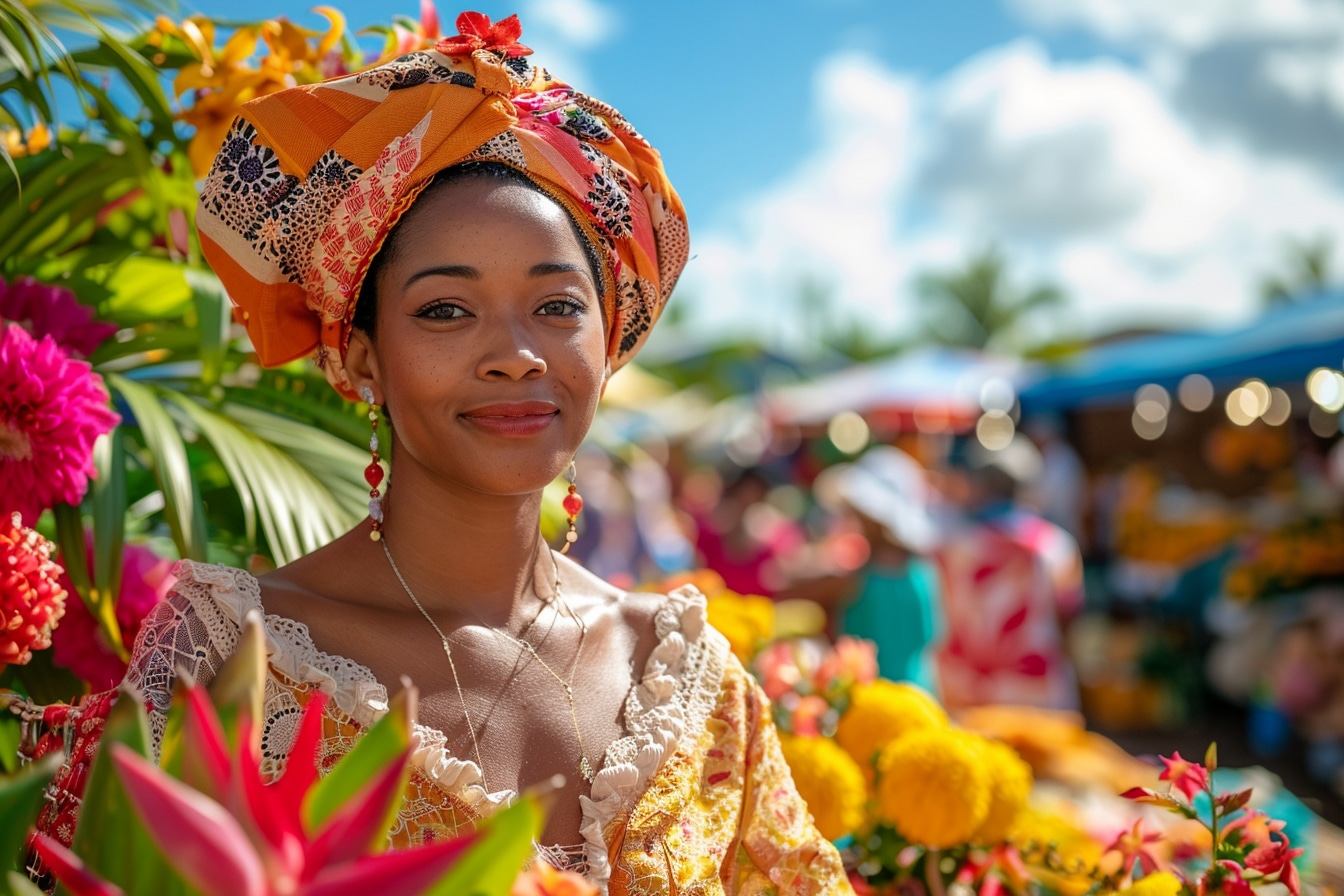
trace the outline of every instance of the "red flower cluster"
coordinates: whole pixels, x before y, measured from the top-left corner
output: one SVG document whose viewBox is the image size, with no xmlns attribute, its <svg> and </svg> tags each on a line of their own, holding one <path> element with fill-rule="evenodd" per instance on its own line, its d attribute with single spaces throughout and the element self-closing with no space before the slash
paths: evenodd
<svg viewBox="0 0 1344 896">
<path fill-rule="evenodd" d="M 455 22 L 460 34 L 440 40 L 436 46 L 437 51 L 448 56 L 467 56 L 478 50 L 492 51 L 509 58 L 529 55 L 534 51 L 518 42 L 522 32 L 521 24 L 516 14 L 494 23 L 483 13 L 467 11 L 460 14 Z"/>
<path fill-rule="evenodd" d="M 52 630 L 64 612 L 66 592 L 60 583 L 63 569 L 51 559 L 52 545 L 38 533 L 23 526 L 20 515 L 14 512 L 5 525 L 0 525 L 0 669 L 9 664 L 25 664 L 30 660 L 32 651 L 50 647 Z"/>
</svg>

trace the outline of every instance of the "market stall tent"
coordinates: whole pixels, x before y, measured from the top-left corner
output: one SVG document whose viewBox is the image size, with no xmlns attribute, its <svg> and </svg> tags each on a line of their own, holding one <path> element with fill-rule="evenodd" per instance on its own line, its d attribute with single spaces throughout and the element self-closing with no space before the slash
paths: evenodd
<svg viewBox="0 0 1344 896">
<path fill-rule="evenodd" d="M 1269 310 L 1244 327 L 1222 331 L 1161 334 L 1093 347 L 1072 362 L 1044 371 L 1022 389 L 1020 396 L 1024 414 L 1130 403 L 1139 387 L 1153 382 L 1173 392 L 1184 377 L 1197 373 L 1209 378 L 1219 392 L 1235 386 L 1252 376 L 1271 384 L 1302 382 L 1315 367 L 1339 367 L 1344 361 L 1344 292 L 1332 292 Z"/>
</svg>

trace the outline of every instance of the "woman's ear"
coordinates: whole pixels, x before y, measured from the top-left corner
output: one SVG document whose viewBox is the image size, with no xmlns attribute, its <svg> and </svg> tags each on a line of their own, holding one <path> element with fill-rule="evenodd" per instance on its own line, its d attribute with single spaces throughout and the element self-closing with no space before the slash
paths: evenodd
<svg viewBox="0 0 1344 896">
<path fill-rule="evenodd" d="M 373 391 L 376 404 L 384 404 L 384 398 L 381 387 L 380 367 L 376 347 L 372 339 L 362 329 L 352 329 L 344 361 L 344 365 L 347 377 L 358 394 L 366 387 Z"/>
<path fill-rule="evenodd" d="M 613 374 L 610 358 L 605 361 L 602 385 L 599 395 L 600 398 L 604 396 L 607 387 Z"/>
</svg>

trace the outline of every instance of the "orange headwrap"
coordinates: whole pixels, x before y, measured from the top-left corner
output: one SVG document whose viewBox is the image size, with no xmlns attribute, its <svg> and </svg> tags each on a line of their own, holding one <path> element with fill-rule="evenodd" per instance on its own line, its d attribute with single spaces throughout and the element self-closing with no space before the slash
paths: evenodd
<svg viewBox="0 0 1344 896">
<path fill-rule="evenodd" d="M 667 300 L 688 256 L 685 210 L 665 175 L 659 154 L 614 110 L 527 64 L 516 16 L 494 24 L 480 13 L 462 13 L 457 22 L 460 34 L 440 41 L 433 50 L 413 53 L 364 72 L 257 98 L 243 106 L 205 181 L 197 215 L 204 253 L 225 286 L 264 366 L 313 354 L 339 392 L 355 398 L 343 365 L 357 298 L 368 267 L 394 225 L 435 173 L 463 161 L 496 161 L 520 170 L 572 212 L 606 258 L 605 296 L 609 360 L 614 371 L 639 349 Z"/>
</svg>

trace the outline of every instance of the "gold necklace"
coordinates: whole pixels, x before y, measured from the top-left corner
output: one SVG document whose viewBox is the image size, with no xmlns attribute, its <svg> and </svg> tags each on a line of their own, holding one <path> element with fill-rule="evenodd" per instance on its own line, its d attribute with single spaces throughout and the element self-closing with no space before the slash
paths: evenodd
<svg viewBox="0 0 1344 896">
<path fill-rule="evenodd" d="M 580 632 L 579 643 L 569 674 L 569 680 L 562 679 L 542 657 L 531 643 L 493 626 L 484 626 L 495 634 L 515 642 L 536 660 L 561 686 L 565 694 L 580 753 L 579 772 L 584 781 L 590 782 L 596 777 L 587 754 L 577 716 L 572 683 L 580 661 L 588 627 L 570 607 L 561 594 L 559 565 L 552 551 L 551 553 L 555 575 L 553 587 L 554 597 L 563 607 L 566 614 L 576 622 Z M 470 735 L 477 766 L 480 770 L 483 788 L 489 791 L 475 727 L 468 709 L 453 658 L 451 646 L 446 635 L 419 601 L 394 561 L 385 536 L 380 543 L 391 568 L 407 595 L 438 635 L 449 665 L 459 700 Z M 525 631 L 532 626 L 530 622 Z"/>
</svg>

